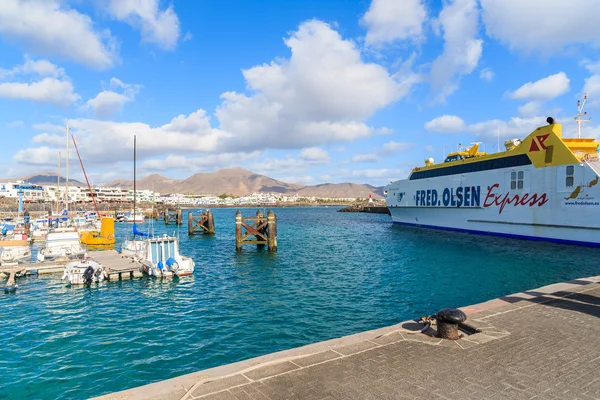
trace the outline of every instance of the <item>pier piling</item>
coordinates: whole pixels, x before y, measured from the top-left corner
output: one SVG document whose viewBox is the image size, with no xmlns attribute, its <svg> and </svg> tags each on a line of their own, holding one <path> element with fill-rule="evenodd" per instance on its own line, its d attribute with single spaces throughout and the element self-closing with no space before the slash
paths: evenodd
<svg viewBox="0 0 600 400">
<path fill-rule="evenodd" d="M 174 209 L 176 210 L 172 210 L 168 208 L 165 208 L 164 215 L 164 220 L 166 225 L 167 225 L 172 222 L 176 224 L 177 225 L 182 225 L 183 222 L 182 217 L 182 210 L 179 208 Z"/>
<path fill-rule="evenodd" d="M 210 210 L 206 210 L 201 214 L 200 218 L 195 217 L 191 211 L 188 214 L 188 234 L 190 235 L 201 232 L 207 234 L 215 234 L 214 216 Z"/>
<path fill-rule="evenodd" d="M 259 248 L 263 247 L 267 244 L 269 252 L 275 252 L 277 249 L 277 238 L 276 217 L 272 210 L 268 211 L 266 221 L 263 213 L 259 209 L 254 217 L 243 218 L 240 209 L 236 213 L 236 249 L 238 252 L 242 250 L 242 246 L 246 244 L 255 244 Z M 255 237 L 249 240 L 250 235 Z"/>
<path fill-rule="evenodd" d="M 4 289 L 5 293 L 12 293 L 16 292 L 17 288 L 16 281 L 17 274 L 23 274 L 27 271 L 26 270 L 25 268 L 18 267 L 20 268 L 16 268 L 2 271 L 4 275 L 8 275 L 8 279 Z"/>
</svg>

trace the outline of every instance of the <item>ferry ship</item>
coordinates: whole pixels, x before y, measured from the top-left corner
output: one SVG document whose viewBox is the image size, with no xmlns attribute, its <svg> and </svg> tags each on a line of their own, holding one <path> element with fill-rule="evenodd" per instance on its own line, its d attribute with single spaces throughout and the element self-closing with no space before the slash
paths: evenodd
<svg viewBox="0 0 600 400">
<path fill-rule="evenodd" d="M 414 168 L 407 179 L 392 182 L 384 188 L 384 195 L 394 223 L 447 230 L 593 246 L 600 246 L 600 142 L 593 139 L 562 137 L 562 126 L 549 116 L 546 126 L 539 127 L 522 140 L 514 139 L 505 142 L 506 151 L 490 154 L 479 151 L 479 145 L 449 154 L 443 163 L 434 163 L 432 158 L 425 160 L 425 166 Z M 581 112 L 576 119 L 579 133 L 581 121 Z"/>
</svg>

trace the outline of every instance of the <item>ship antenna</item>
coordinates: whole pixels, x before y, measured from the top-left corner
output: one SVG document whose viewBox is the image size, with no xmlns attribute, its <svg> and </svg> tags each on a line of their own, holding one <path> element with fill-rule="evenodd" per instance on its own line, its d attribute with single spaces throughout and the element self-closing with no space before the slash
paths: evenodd
<svg viewBox="0 0 600 400">
<path fill-rule="evenodd" d="M 581 117 L 587 115 L 587 112 L 582 112 L 587 99 L 587 93 L 584 93 L 583 102 L 580 101 L 582 100 L 578 100 L 577 104 L 578 108 L 578 112 L 577 117 L 574 118 L 577 124 L 577 128 L 578 138 L 581 138 L 581 124 L 586 122 L 590 122 L 592 118 L 586 119 L 581 119 Z"/>
</svg>

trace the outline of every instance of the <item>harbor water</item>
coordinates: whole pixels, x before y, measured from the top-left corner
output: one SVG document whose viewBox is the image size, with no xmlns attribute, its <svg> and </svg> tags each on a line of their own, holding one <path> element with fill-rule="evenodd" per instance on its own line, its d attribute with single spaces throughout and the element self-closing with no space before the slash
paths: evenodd
<svg viewBox="0 0 600 400">
<path fill-rule="evenodd" d="M 278 252 L 273 254 L 249 245 L 240 253 L 235 252 L 235 209 L 214 209 L 216 234 L 212 236 L 197 235 L 188 237 L 185 225 L 180 227 L 181 253 L 195 258 L 196 270 L 192 277 L 160 280 L 147 278 L 104 283 L 83 288 L 70 288 L 56 275 L 20 279 L 18 293 L 0 296 L 0 319 L 2 323 L 0 369 L 0 399 L 83 399 L 154 382 L 240 360 L 380 327 L 431 314 L 442 308 L 468 305 L 556 282 L 600 274 L 600 249 L 392 226 L 390 216 L 381 214 L 337 213 L 335 208 L 275 208 L 278 222 Z M 177 226 L 156 221 L 153 228 L 155 234 L 178 232 Z M 117 239 L 121 242 L 131 231 L 131 224 L 117 224 Z M 245 216 L 254 216 L 256 209 L 243 210 Z"/>
</svg>

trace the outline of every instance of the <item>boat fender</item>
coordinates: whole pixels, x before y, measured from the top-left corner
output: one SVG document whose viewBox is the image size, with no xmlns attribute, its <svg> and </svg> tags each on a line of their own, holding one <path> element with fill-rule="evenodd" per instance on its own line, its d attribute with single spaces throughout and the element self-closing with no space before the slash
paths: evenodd
<svg viewBox="0 0 600 400">
<path fill-rule="evenodd" d="M 162 271 L 164 269 L 164 265 L 162 261 L 158 262 L 157 266 L 160 271 Z"/>
</svg>

